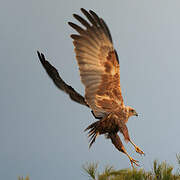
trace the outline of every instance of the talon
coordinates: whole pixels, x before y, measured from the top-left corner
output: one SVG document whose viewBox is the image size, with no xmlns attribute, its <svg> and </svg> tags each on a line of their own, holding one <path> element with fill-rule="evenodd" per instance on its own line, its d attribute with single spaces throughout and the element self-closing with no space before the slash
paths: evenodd
<svg viewBox="0 0 180 180">
<path fill-rule="evenodd" d="M 136 152 L 140 154 L 141 155 L 145 155 L 145 154 L 140 148 L 136 146 L 135 148 Z"/>
<path fill-rule="evenodd" d="M 130 142 L 135 148 L 136 152 L 140 154 L 141 155 L 145 155 L 145 153 L 135 144 L 130 140 Z"/>
<path fill-rule="evenodd" d="M 139 167 L 141 165 L 137 164 L 140 162 L 136 160 L 131 157 L 129 157 L 131 164 L 131 165 L 134 169 L 134 164 Z"/>
</svg>

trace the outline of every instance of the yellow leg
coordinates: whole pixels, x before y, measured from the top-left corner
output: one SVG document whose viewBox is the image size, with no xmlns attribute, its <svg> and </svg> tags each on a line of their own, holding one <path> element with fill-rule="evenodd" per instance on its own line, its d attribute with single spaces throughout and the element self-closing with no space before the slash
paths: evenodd
<svg viewBox="0 0 180 180">
<path fill-rule="evenodd" d="M 113 134 L 109 134 L 109 138 L 110 137 L 112 142 L 117 149 L 121 152 L 127 155 L 130 161 L 132 167 L 134 168 L 134 165 L 139 166 L 138 163 L 138 161 L 133 159 L 127 152 L 124 146 L 123 145 L 121 140 L 117 133 L 111 133 Z"/>
<path fill-rule="evenodd" d="M 136 152 L 142 155 L 145 155 L 145 153 L 135 144 L 130 140 L 130 142 L 135 148 Z"/>
</svg>

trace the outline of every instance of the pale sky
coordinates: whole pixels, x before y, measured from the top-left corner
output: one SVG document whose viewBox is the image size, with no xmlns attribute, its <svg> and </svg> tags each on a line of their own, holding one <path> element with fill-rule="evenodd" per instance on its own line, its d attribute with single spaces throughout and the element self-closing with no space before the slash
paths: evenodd
<svg viewBox="0 0 180 180">
<path fill-rule="evenodd" d="M 112 144 L 102 136 L 98 137 L 92 149 L 88 149 L 88 137 L 83 131 L 89 124 L 95 121 L 89 109 L 73 102 L 62 92 L 57 89 L 47 75 L 38 60 L 36 50 L 43 52 L 49 60 L 58 70 L 63 79 L 83 95 L 84 88 L 80 81 L 79 74 L 70 34 L 74 32 L 68 25 L 68 21 L 76 22 L 72 16 L 73 12 L 80 14 L 80 8 L 92 9 L 107 22 L 113 38 L 114 45 L 118 53 L 120 61 L 121 85 L 125 104 L 133 106 L 140 115 L 139 117 L 130 118 L 128 124 L 129 132 L 132 139 L 147 154 L 144 158 L 136 154 L 132 146 L 124 143 L 130 155 L 139 160 L 142 167 L 148 170 L 152 168 L 153 159 L 165 160 L 177 169 L 176 154 L 180 152 L 179 132 L 180 122 L 179 118 L 180 96 L 180 21 L 180 0 L 156 0 L 146 1 L 142 0 L 130 1 L 116 0 L 112 1 L 96 0 L 54 0 L 50 1 L 36 0 L 19 0 L 13 1 L 7 0 L 1 2 L 0 13 L 0 83 L 0 112 L 1 116 L 0 125 L 0 179 L 12 180 L 20 176 L 30 175 L 30 179 L 46 180 L 73 179 L 83 180 L 88 179 L 81 166 L 87 162 L 99 162 L 101 168 L 107 165 L 112 165 L 117 169 L 131 167 L 128 158 L 116 150 Z"/>
</svg>

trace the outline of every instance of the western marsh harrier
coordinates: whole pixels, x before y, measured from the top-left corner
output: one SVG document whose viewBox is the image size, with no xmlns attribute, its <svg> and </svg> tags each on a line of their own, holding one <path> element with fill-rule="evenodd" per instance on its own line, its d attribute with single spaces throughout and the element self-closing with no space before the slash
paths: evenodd
<svg viewBox="0 0 180 180">
<path fill-rule="evenodd" d="M 89 12 L 82 8 L 81 10 L 87 19 L 87 20 L 76 14 L 73 15 L 75 19 L 79 21 L 83 26 L 84 28 L 71 22 L 67 23 L 79 33 L 71 35 L 75 49 L 76 57 L 80 72 L 81 80 L 85 87 L 85 98 L 78 93 L 70 86 L 63 81 L 59 75 L 57 70 L 46 60 L 43 54 L 38 52 L 38 56 L 43 66 L 57 87 L 67 93 L 73 101 L 77 102 L 90 108 L 94 117 L 99 120 L 90 125 L 84 130 L 88 132 L 90 139 L 90 143 L 89 148 L 94 143 L 98 135 L 105 134 L 107 138 L 110 138 L 115 147 L 120 151 L 127 155 L 130 161 L 132 166 L 135 165 L 139 166 L 138 161 L 133 159 L 127 152 L 124 147 L 118 135 L 118 131 L 122 133 L 124 137 L 126 142 L 130 142 L 135 148 L 136 152 L 140 154 L 145 154 L 141 149 L 134 144 L 130 138 L 126 124 L 128 120 L 131 116 L 138 116 L 137 112 L 133 108 L 129 106 L 125 106 L 121 92 L 120 83 L 120 79 L 119 62 L 117 53 L 113 46 L 112 38 L 109 30 L 106 24 L 103 19 L 99 17 L 96 13 L 90 10 Z"/>
</svg>

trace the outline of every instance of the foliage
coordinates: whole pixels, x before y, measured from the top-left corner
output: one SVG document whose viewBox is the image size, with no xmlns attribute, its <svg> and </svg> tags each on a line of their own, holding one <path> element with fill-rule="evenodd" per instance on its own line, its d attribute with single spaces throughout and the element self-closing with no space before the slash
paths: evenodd
<svg viewBox="0 0 180 180">
<path fill-rule="evenodd" d="M 165 162 L 159 163 L 156 159 L 153 164 L 153 168 L 152 171 L 146 171 L 143 169 L 135 169 L 137 168 L 130 169 L 126 169 L 116 170 L 112 167 L 110 166 L 106 167 L 104 171 L 101 173 L 100 174 L 97 170 L 98 164 L 96 163 L 94 164 L 92 163 L 82 167 L 92 180 L 180 180 L 180 173 L 177 173 L 173 174 L 173 167 L 168 164 Z M 177 155 L 177 159 L 179 166 L 180 167 L 180 155 Z M 179 169 L 180 172 L 180 168 L 179 168 Z"/>
<path fill-rule="evenodd" d="M 154 170 L 154 179 L 157 180 L 164 180 L 175 179 L 173 180 L 180 178 L 180 176 L 176 175 L 172 175 L 174 174 L 172 173 L 173 167 L 169 165 L 165 162 L 161 162 L 163 163 L 159 164 L 156 159 L 154 162 L 153 172 Z"/>
<path fill-rule="evenodd" d="M 19 176 L 18 179 L 19 180 L 31 180 L 29 178 L 29 176 L 25 176 L 27 177 L 24 179 L 24 178 Z"/>
<path fill-rule="evenodd" d="M 178 170 L 179 177 L 180 175 L 180 154 L 178 154 L 176 156 L 179 167 Z"/>
<path fill-rule="evenodd" d="M 173 173 L 173 167 L 165 162 L 166 161 L 159 163 L 156 159 L 153 163 L 153 169 L 150 171 L 146 171 L 143 169 L 135 169 L 137 168 L 130 169 L 126 169 L 116 170 L 111 166 L 107 166 L 102 173 L 98 172 L 98 164 L 96 163 L 87 163 L 87 164 L 83 166 L 83 169 L 88 175 L 91 180 L 180 180 L 180 154 L 178 154 L 176 155 L 177 159 L 177 162 L 179 166 L 177 173 Z M 29 180 L 29 176 L 28 176 L 24 179 L 25 178 L 19 176 L 18 179 L 19 180 Z"/>
<path fill-rule="evenodd" d="M 98 165 L 97 163 L 87 163 L 87 164 L 83 166 L 84 171 L 88 174 L 91 179 L 95 180 L 97 175 L 97 171 Z"/>
</svg>

